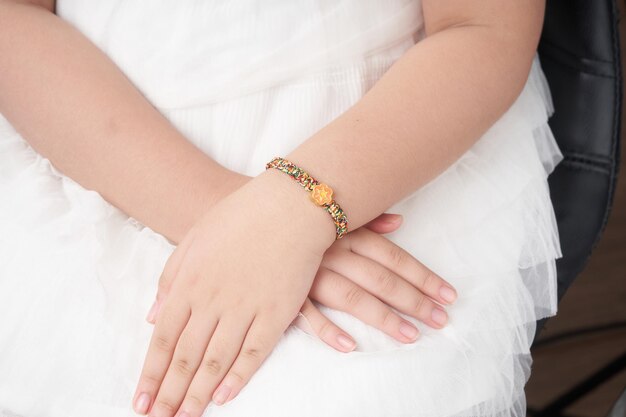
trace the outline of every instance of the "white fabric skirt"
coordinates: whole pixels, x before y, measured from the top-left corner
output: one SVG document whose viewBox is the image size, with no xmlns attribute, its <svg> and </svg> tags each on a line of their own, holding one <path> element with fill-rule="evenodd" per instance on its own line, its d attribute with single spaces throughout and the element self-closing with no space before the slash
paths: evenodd
<svg viewBox="0 0 626 417">
<path fill-rule="evenodd" d="M 358 348 L 349 354 L 339 352 L 292 324 L 266 361 L 236 399 L 221 407 L 209 405 L 205 417 L 340 417 L 525 416 L 524 388 L 532 360 L 529 351 L 537 320 L 557 313 L 555 259 L 561 256 L 557 229 L 546 178 L 562 158 L 547 121 L 553 110 L 549 88 L 536 55 L 525 88 L 512 106 L 464 155 L 439 176 L 387 210 L 404 216 L 402 227 L 386 236 L 454 285 L 460 297 L 449 309 L 449 325 L 437 331 L 403 314 L 420 328 L 422 336 L 413 344 L 403 344 L 347 314 L 319 305 L 323 312 L 355 338 Z M 358 101 L 402 54 L 425 36 L 419 0 L 199 0 L 173 1 L 105 0 L 97 2 L 58 0 L 57 12 L 110 56 L 145 96 L 193 143 L 226 168 L 251 176 L 259 175 L 273 156 L 286 154 Z M 107 202 L 96 191 L 83 188 L 34 151 L 6 120 L 0 117 L 0 414 L 28 417 L 134 417 L 131 402 L 153 328 L 144 318 L 155 296 L 159 275 L 174 246 L 164 237 Z"/>
</svg>

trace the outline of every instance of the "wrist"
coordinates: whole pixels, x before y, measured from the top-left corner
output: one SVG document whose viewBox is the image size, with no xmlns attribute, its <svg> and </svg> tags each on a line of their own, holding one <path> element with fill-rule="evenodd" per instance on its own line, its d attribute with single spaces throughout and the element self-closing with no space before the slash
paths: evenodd
<svg viewBox="0 0 626 417">
<path fill-rule="evenodd" d="M 322 253 L 332 245 L 336 236 L 336 227 L 330 214 L 322 207 L 317 205 L 311 200 L 309 192 L 303 188 L 287 174 L 271 167 L 265 170 L 251 181 L 260 191 L 264 200 L 271 204 L 275 205 L 275 209 L 294 232 L 306 239 L 306 242 Z"/>
<path fill-rule="evenodd" d="M 168 235 L 168 239 L 176 245 L 180 242 L 197 221 L 208 211 L 219 202 L 230 194 L 243 186 L 253 178 L 224 168 L 218 171 L 214 170 L 197 176 L 186 192 L 190 197 L 178 206 L 176 222 L 179 226 Z"/>
</svg>

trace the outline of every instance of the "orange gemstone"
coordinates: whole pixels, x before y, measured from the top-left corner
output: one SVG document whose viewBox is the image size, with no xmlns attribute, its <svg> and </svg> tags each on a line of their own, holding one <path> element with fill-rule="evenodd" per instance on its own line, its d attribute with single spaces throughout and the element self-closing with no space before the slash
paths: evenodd
<svg viewBox="0 0 626 417">
<path fill-rule="evenodd" d="M 332 200 L 333 195 L 333 191 L 327 184 L 321 183 L 314 186 L 311 192 L 311 197 L 314 202 L 319 205 L 324 205 L 330 203 Z"/>
</svg>

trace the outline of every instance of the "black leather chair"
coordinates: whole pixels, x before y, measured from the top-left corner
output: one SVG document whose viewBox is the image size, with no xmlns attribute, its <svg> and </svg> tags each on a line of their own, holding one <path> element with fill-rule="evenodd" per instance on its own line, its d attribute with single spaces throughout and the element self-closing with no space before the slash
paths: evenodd
<svg viewBox="0 0 626 417">
<path fill-rule="evenodd" d="M 544 26 L 538 49 L 540 60 L 549 84 L 556 111 L 548 122 L 565 157 L 548 179 L 558 224 L 563 257 L 557 261 L 559 301 L 584 267 L 603 232 L 611 209 L 619 165 L 622 100 L 622 74 L 619 31 L 619 11 L 615 0 L 547 0 Z M 529 410 L 529 415 L 559 417 L 566 407 L 622 369 L 626 368 L 626 351 L 623 356 L 612 362 L 562 395 L 542 410 Z M 545 319 L 538 322 L 535 340 L 545 323 Z"/>
<path fill-rule="evenodd" d="M 586 264 L 604 229 L 611 209 L 619 165 L 620 132 L 622 107 L 622 74 L 618 25 L 619 12 L 614 0 L 548 0 L 543 30 L 538 49 L 541 64 L 549 84 L 556 111 L 548 122 L 565 157 L 549 178 L 550 191 L 558 223 L 563 257 L 557 261 L 559 301 Z M 542 328 L 545 321 L 539 321 L 537 335 Z"/>
</svg>

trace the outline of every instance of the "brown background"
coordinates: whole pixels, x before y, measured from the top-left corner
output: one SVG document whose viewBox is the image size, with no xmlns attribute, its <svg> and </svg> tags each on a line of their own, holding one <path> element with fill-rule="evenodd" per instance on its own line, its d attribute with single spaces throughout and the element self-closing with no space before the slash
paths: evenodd
<svg viewBox="0 0 626 417">
<path fill-rule="evenodd" d="M 549 320 L 538 340 L 554 335 L 588 326 L 599 325 L 626 320 L 626 164 L 624 151 L 614 203 L 607 227 L 587 266 L 566 294 L 560 305 L 557 316 Z M 531 377 L 526 387 L 528 408 L 540 409 L 597 370 L 626 351 L 626 328 L 593 334 L 533 349 L 534 362 Z M 626 387 L 626 370 L 622 372 L 575 404 L 566 409 L 566 415 L 586 417 L 602 417 L 606 415 L 619 395 Z M 620 32 L 622 56 L 622 65 L 626 74 L 626 21 L 623 1 L 618 1 L 620 8 Z M 622 121 L 621 144 L 625 148 L 626 124 L 626 99 Z"/>
</svg>

